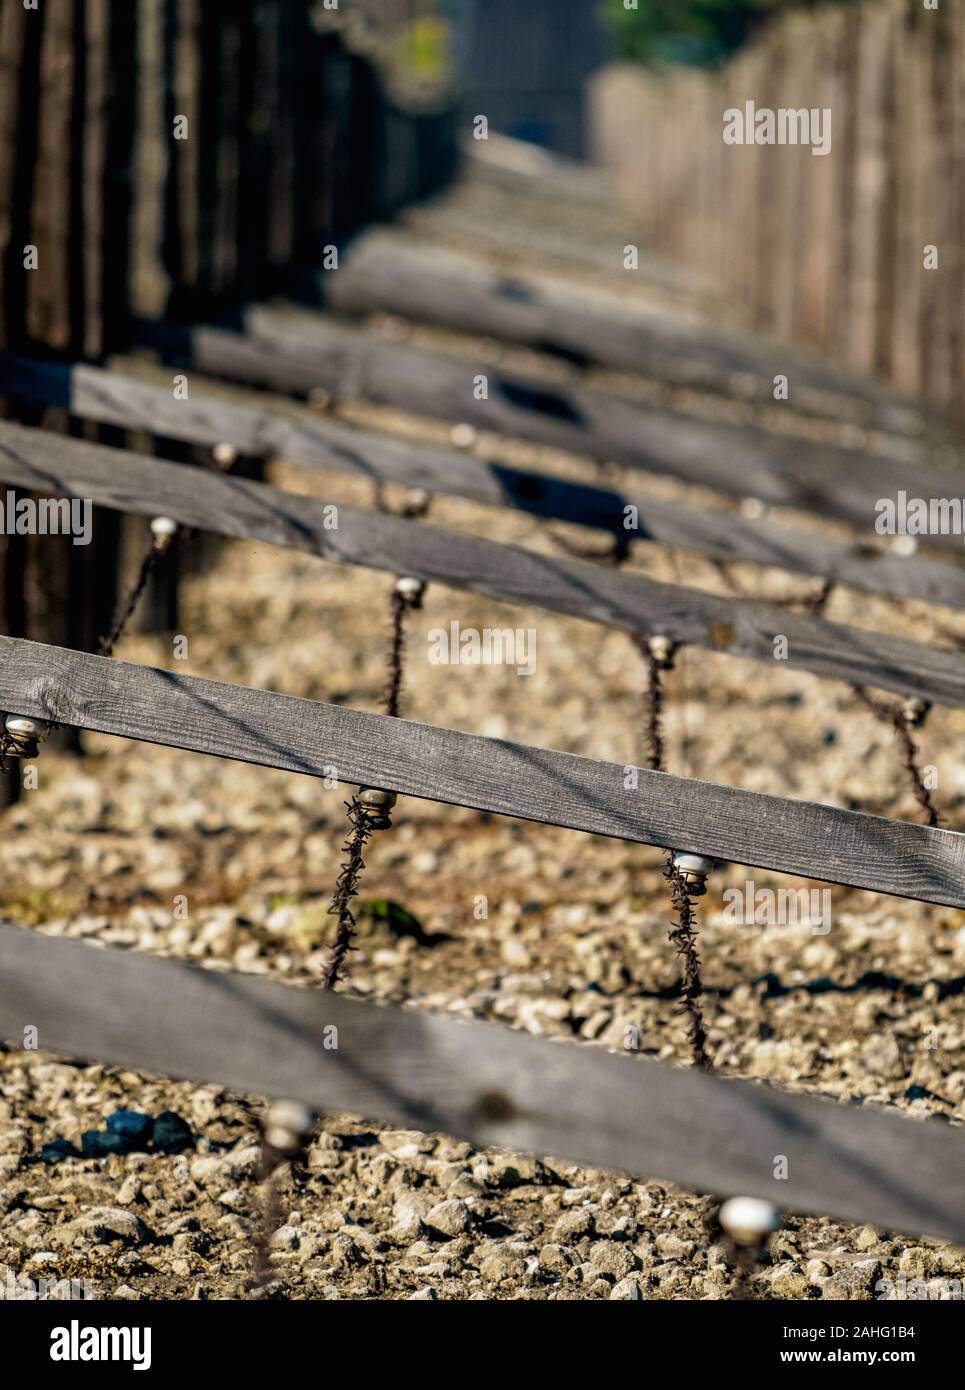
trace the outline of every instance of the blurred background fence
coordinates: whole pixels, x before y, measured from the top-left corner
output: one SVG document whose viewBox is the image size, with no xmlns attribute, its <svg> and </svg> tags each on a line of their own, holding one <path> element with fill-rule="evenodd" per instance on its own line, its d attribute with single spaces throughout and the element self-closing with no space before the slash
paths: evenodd
<svg viewBox="0 0 965 1390">
<path fill-rule="evenodd" d="M 795 11 L 768 26 L 726 63 L 716 68 L 610 66 L 594 82 L 595 143 L 598 155 L 618 178 L 620 194 L 640 222 L 642 239 L 684 261 L 743 310 L 748 325 L 817 347 L 839 363 L 873 375 L 962 419 L 965 414 L 965 24 L 965 0 L 942 0 L 938 10 L 926 9 L 921 0 L 865 0 L 864 4 Z M 823 158 L 802 145 L 725 145 L 722 115 L 748 101 L 767 108 L 831 108 L 832 150 Z"/>
<path fill-rule="evenodd" d="M 3 267 L 2 330 L 5 346 L 96 356 L 125 344 L 132 315 L 195 318 L 225 312 L 246 299 L 297 285 L 300 274 L 316 272 L 328 246 L 341 243 L 362 227 L 446 182 L 455 164 L 455 114 L 442 84 L 431 80 L 390 86 L 393 36 L 366 21 L 367 8 L 346 0 L 335 10 L 309 0 L 61 0 L 27 11 L 20 0 L 0 0 L 0 243 Z M 30 269 L 28 246 L 36 246 L 36 272 Z"/>
</svg>

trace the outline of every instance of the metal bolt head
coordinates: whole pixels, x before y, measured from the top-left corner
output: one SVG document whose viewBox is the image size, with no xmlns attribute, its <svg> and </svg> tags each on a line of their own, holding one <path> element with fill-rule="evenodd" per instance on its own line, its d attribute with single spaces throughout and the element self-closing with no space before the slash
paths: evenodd
<svg viewBox="0 0 965 1390">
<path fill-rule="evenodd" d="M 721 1226 L 737 1245 L 760 1246 L 769 1235 L 780 1228 L 781 1223 L 778 1209 L 774 1204 L 762 1199 L 746 1197 L 735 1197 L 726 1201 L 719 1210 L 718 1219 Z"/>
<path fill-rule="evenodd" d="M 396 579 L 395 590 L 400 597 L 410 601 L 418 598 L 421 594 L 424 586 L 422 581 L 414 577 L 404 576 Z"/>
<path fill-rule="evenodd" d="M 383 789 L 360 787 L 357 796 L 370 828 L 378 830 L 391 828 L 390 814 L 397 801 L 397 793 Z"/>
<path fill-rule="evenodd" d="M 166 516 L 158 516 L 151 519 L 150 526 L 156 548 L 163 551 L 168 549 L 178 529 L 178 524 L 173 518 Z"/>
<path fill-rule="evenodd" d="M 28 717 L 12 715 L 6 715 L 4 722 L 5 731 L 14 737 L 39 741 L 46 737 L 48 730 L 48 725 L 44 721 Z"/>
<path fill-rule="evenodd" d="M 653 635 L 649 640 L 649 649 L 653 657 L 659 662 L 666 662 L 670 657 L 673 650 L 673 645 L 670 639 L 663 634 Z"/>
<path fill-rule="evenodd" d="M 226 469 L 231 467 L 237 460 L 237 450 L 232 444 L 225 442 L 220 442 L 213 447 L 212 456 L 215 462 L 221 467 Z"/>
<path fill-rule="evenodd" d="M 25 716 L 7 715 L 4 720 L 4 726 L 7 737 L 5 751 L 6 756 L 24 759 L 32 759 L 38 756 L 40 743 L 46 736 L 49 730 L 46 722 Z"/>
<path fill-rule="evenodd" d="M 706 878 L 714 870 L 717 861 L 713 858 L 682 852 L 675 852 L 673 856 L 673 865 L 683 877 L 692 895 L 697 896 L 703 895 L 707 891 Z"/>
<path fill-rule="evenodd" d="M 283 1153 L 294 1154 L 299 1153 L 311 1135 L 315 1121 L 315 1115 L 309 1108 L 298 1102 L 285 1100 L 272 1103 L 267 1113 L 264 1128 L 265 1140 L 273 1148 Z"/>
<path fill-rule="evenodd" d="M 918 728 L 922 726 L 931 708 L 930 702 L 917 698 L 910 698 L 905 701 L 902 711 L 905 720 L 911 727 Z"/>
</svg>

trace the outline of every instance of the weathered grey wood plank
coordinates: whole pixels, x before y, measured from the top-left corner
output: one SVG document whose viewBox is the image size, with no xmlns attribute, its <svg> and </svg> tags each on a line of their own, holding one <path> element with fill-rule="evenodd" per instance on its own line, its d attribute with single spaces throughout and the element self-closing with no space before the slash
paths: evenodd
<svg viewBox="0 0 965 1390">
<path fill-rule="evenodd" d="M 285 402 L 238 404 L 193 391 L 188 401 L 176 400 L 169 389 L 115 371 L 42 362 L 0 353 L 0 392 L 60 407 L 80 418 L 155 433 L 196 444 L 229 443 L 246 455 L 278 454 L 301 464 L 414 487 L 496 506 L 510 506 L 537 516 L 598 528 L 707 555 L 718 561 L 773 566 L 829 579 L 862 590 L 965 607 L 965 566 L 897 555 L 858 541 L 842 541 L 720 511 L 647 498 L 640 493 L 585 485 L 530 471 L 505 467 L 456 451 L 410 444 L 285 409 Z M 638 525 L 635 531 L 624 531 L 625 508 L 636 507 Z"/>
<path fill-rule="evenodd" d="M 247 312 L 245 335 L 198 327 L 173 336 L 169 330 L 143 329 L 144 338 L 176 352 L 203 371 L 281 392 L 308 393 L 321 386 L 337 399 L 363 399 L 435 418 L 464 422 L 498 433 L 671 476 L 740 498 L 755 497 L 770 505 L 788 506 L 849 522 L 874 539 L 877 501 L 905 489 L 911 497 L 953 497 L 962 495 L 961 475 L 919 462 L 912 465 L 770 433 L 754 427 L 700 420 L 629 402 L 585 386 L 559 386 L 500 372 L 496 367 L 380 340 L 365 331 L 322 316 L 257 308 Z M 961 553 L 962 536 L 933 535 L 929 543 Z M 488 379 L 489 399 L 476 400 L 473 386 L 480 375 Z"/>
<path fill-rule="evenodd" d="M 515 604 L 527 604 L 648 635 L 662 634 L 680 642 L 765 662 L 774 661 L 776 635 L 787 637 L 786 665 L 854 684 L 872 685 L 946 705 L 965 706 L 965 660 L 953 651 L 794 614 L 782 608 L 661 583 L 580 560 L 551 556 L 340 504 L 334 513 L 328 504 L 260 484 L 4 423 L 0 425 L 0 482 L 82 498 L 136 515 L 167 514 L 183 524 L 221 534 L 300 549 L 327 559 L 405 574 Z"/>
<path fill-rule="evenodd" d="M 945 1126 L 841 1105 L 569 1043 L 554 1043 L 498 1026 L 376 1006 L 331 993 L 295 988 L 254 976 L 203 969 L 185 963 L 48 938 L 15 926 L 0 926 L 0 1036 L 19 1041 L 27 1024 L 36 1026 L 42 1050 L 278 1097 L 298 1099 L 318 1111 L 336 1111 L 592 1165 L 675 1182 L 701 1192 L 763 1196 L 785 1209 L 825 1214 L 904 1233 L 965 1240 L 965 1135 Z M 774 1179 L 774 1155 L 786 1155 L 788 1178 Z"/>
<path fill-rule="evenodd" d="M 965 908 L 965 835 L 639 769 L 636 789 L 627 789 L 626 769 L 621 765 L 219 682 L 0 636 L 0 708 L 69 725 L 316 776 L 334 765 L 338 781 L 384 786 L 422 798 L 723 859 Z"/>
<path fill-rule="evenodd" d="M 842 374 L 774 341 L 725 331 L 700 320 L 644 309 L 627 302 L 615 310 L 588 299 L 578 291 L 501 273 L 483 258 L 454 252 L 395 230 L 374 229 L 355 241 L 337 270 L 321 272 L 317 287 L 334 312 L 356 315 L 382 311 L 461 332 L 483 335 L 539 350 L 563 352 L 582 362 L 679 381 L 694 373 L 725 378 L 740 374 L 759 383 L 755 399 L 772 401 L 775 371 L 788 375 L 791 397 L 798 406 L 816 396 L 831 413 L 847 403 L 850 388 L 852 409 L 860 402 L 870 421 L 905 434 L 919 421 L 917 412 L 870 383 L 842 379 Z M 614 271 L 621 265 L 622 247 L 613 261 Z"/>
<path fill-rule="evenodd" d="M 957 653 L 805 617 L 751 601 L 723 598 L 566 558 L 551 557 L 354 508 L 338 506 L 336 527 L 325 504 L 255 483 L 154 460 L 4 423 L 0 428 L 0 480 L 25 487 L 46 488 L 140 515 L 165 513 L 186 524 L 228 535 L 303 549 L 329 559 L 405 573 L 514 603 L 526 603 L 647 634 L 661 633 L 688 644 L 708 647 L 759 660 L 772 661 L 776 633 L 788 638 L 787 664 L 832 678 L 878 686 L 948 704 L 960 704 L 965 696 L 965 663 Z"/>
</svg>

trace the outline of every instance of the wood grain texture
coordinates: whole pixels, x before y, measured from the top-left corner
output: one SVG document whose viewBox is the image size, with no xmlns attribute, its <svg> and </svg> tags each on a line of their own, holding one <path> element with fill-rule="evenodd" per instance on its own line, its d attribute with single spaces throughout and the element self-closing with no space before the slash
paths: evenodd
<svg viewBox="0 0 965 1390">
<path fill-rule="evenodd" d="M 0 708 L 69 725 L 315 776 L 334 766 L 338 781 L 382 786 L 430 800 L 723 859 L 957 907 L 965 907 L 965 835 L 804 802 L 638 769 L 635 788 L 627 788 L 627 769 L 622 765 L 204 679 L 4 637 L 0 639 Z"/>
<path fill-rule="evenodd" d="M 770 505 L 792 507 L 852 523 L 873 540 L 877 501 L 904 488 L 912 497 L 948 497 L 962 494 L 961 475 L 921 463 L 904 463 L 770 433 L 755 427 L 701 420 L 630 402 L 581 385 L 562 386 L 500 372 L 496 367 L 383 341 L 362 330 L 316 314 L 257 308 L 246 313 L 244 335 L 198 327 L 173 336 L 169 330 L 142 329 L 145 340 L 175 352 L 202 371 L 281 392 L 306 394 L 321 386 L 339 400 L 362 399 L 435 418 L 468 423 L 483 429 L 588 456 L 675 477 L 739 498 L 754 497 Z M 929 543 L 961 553 L 961 535 L 934 535 Z M 489 399 L 475 400 L 473 383 L 479 375 L 488 379 Z"/>
<path fill-rule="evenodd" d="M 530 605 L 647 635 L 663 634 L 678 642 L 772 663 L 777 635 L 787 638 L 786 665 L 829 678 L 878 687 L 956 707 L 965 706 L 965 660 L 953 651 L 794 614 L 782 608 L 663 583 L 580 560 L 557 557 L 339 504 L 335 516 L 328 504 L 264 485 L 4 423 L 0 425 L 0 483 L 94 500 L 96 504 L 143 516 L 168 515 L 185 525 L 220 534 L 303 550 L 327 559 L 403 574 L 514 604 Z"/>
<path fill-rule="evenodd" d="M 442 1131 L 474 1141 L 675 1182 L 700 1192 L 760 1196 L 788 1209 L 871 1223 L 885 1230 L 965 1241 L 965 1135 L 945 1125 L 850 1107 L 574 1044 L 550 1042 L 487 1023 L 458 1021 L 414 1010 L 388 1009 L 344 997 L 129 952 L 48 938 L 19 927 L 0 926 L 0 1036 L 18 1041 L 26 1024 L 36 1025 L 42 1050 L 303 1102 L 317 1111 L 344 1112 L 425 1131 Z M 773 1178 L 776 1153 L 787 1157 L 787 1179 Z"/>
<path fill-rule="evenodd" d="M 536 472 L 506 467 L 460 452 L 398 441 L 292 410 L 280 399 L 265 406 L 253 392 L 249 406 L 193 392 L 189 401 L 175 400 L 170 389 L 104 369 L 48 363 L 0 353 L 0 393 L 65 408 L 81 419 L 159 434 L 199 445 L 231 444 L 243 455 L 278 455 L 300 464 L 413 487 L 495 506 L 509 506 L 540 517 L 593 527 L 702 554 L 723 562 L 771 566 L 830 579 L 857 589 L 965 607 L 965 566 L 897 555 L 859 541 L 841 541 L 728 512 L 647 498 L 643 493 L 590 486 Z M 624 531 L 625 510 L 629 505 L 637 509 L 638 529 Z"/>
</svg>

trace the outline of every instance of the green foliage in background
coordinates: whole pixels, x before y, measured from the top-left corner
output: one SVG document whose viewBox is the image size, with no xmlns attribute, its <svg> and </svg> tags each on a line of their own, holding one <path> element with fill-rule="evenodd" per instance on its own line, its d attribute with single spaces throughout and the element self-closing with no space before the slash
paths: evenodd
<svg viewBox="0 0 965 1390">
<path fill-rule="evenodd" d="M 400 72 L 416 81 L 441 84 L 449 79 L 449 37 L 448 26 L 444 20 L 430 16 L 417 19 L 402 28 L 395 40 L 395 60 Z"/>
<path fill-rule="evenodd" d="M 697 64 L 712 62 L 740 47 L 763 23 L 791 9 L 817 9 L 819 5 L 852 3 L 852 0 L 637 0 L 637 9 L 628 9 L 624 0 L 601 0 L 605 17 L 621 56 L 643 62 L 679 62 Z"/>
</svg>

